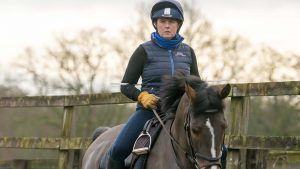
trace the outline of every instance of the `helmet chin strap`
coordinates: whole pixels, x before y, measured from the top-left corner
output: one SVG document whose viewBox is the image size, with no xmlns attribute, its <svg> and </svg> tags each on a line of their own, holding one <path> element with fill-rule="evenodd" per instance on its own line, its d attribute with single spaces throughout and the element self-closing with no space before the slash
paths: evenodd
<svg viewBox="0 0 300 169">
<path fill-rule="evenodd" d="M 178 26 L 179 24 L 177 32 L 178 34 L 180 30 L 183 23 L 182 21 L 178 21 Z"/>
<path fill-rule="evenodd" d="M 156 23 L 155 23 L 157 20 L 154 22 L 152 22 L 152 24 L 156 31 L 157 31 Z"/>
</svg>

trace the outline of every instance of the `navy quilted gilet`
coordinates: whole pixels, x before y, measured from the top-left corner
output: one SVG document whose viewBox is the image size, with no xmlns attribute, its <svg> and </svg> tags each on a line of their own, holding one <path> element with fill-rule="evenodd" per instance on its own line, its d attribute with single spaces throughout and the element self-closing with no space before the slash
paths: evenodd
<svg viewBox="0 0 300 169">
<path fill-rule="evenodd" d="M 147 54 L 147 62 L 144 66 L 142 77 L 142 86 L 141 91 L 148 91 L 148 92 L 159 96 L 159 89 L 161 84 L 161 80 L 163 75 L 173 75 L 177 71 L 181 71 L 186 75 L 190 75 L 190 68 L 192 63 L 191 54 L 191 50 L 189 46 L 183 43 L 180 44 L 178 48 L 171 50 L 164 49 L 158 46 L 151 41 L 147 42 L 142 44 L 142 45 L 145 50 Z"/>
</svg>

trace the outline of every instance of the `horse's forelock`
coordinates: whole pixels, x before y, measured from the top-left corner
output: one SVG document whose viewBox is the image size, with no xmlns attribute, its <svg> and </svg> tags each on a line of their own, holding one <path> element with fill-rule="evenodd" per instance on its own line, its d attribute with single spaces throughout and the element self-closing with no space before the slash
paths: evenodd
<svg viewBox="0 0 300 169">
<path fill-rule="evenodd" d="M 197 92 L 197 97 L 194 104 L 194 109 L 196 113 L 199 113 L 204 112 L 207 110 L 212 109 L 223 110 L 224 106 L 222 100 L 219 95 L 213 88 L 209 87 L 204 87 L 206 88 L 199 88 Z"/>
<path fill-rule="evenodd" d="M 224 106 L 219 94 L 213 87 L 209 86 L 208 85 L 205 81 L 201 80 L 199 77 L 193 76 L 188 76 L 186 79 L 186 83 L 192 87 L 196 92 L 196 97 L 194 101 L 195 102 L 194 105 L 195 112 L 203 112 L 209 109 L 212 109 L 223 110 Z"/>
</svg>

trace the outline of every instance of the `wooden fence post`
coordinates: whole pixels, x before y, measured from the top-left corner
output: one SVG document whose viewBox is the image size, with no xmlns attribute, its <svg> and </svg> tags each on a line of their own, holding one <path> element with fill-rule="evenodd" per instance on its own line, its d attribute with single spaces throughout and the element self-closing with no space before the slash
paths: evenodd
<svg viewBox="0 0 300 169">
<path fill-rule="evenodd" d="M 81 159 L 82 154 L 83 150 L 74 150 L 74 158 L 73 165 L 73 169 L 80 169 L 81 167 L 82 162 Z"/>
<path fill-rule="evenodd" d="M 246 161 L 247 169 L 265 169 L 267 168 L 267 164 L 268 150 L 256 150 L 252 149 L 254 150 L 247 150 L 247 159 Z"/>
<path fill-rule="evenodd" d="M 246 135 L 248 128 L 249 113 L 250 101 L 250 97 L 248 96 L 244 96 L 242 97 L 231 97 L 230 111 L 229 128 L 229 135 Z M 229 169 L 246 169 L 246 150 L 232 149 L 229 150 L 227 157 L 227 163 L 226 168 Z"/>
<path fill-rule="evenodd" d="M 70 138 L 71 134 L 72 125 L 73 119 L 74 110 L 74 106 L 65 106 L 64 108 L 64 112 L 62 134 L 62 138 L 65 139 Z M 72 169 L 73 158 L 72 160 L 72 158 L 73 154 L 71 150 L 60 150 L 59 155 L 59 164 L 58 164 L 59 169 Z"/>
</svg>

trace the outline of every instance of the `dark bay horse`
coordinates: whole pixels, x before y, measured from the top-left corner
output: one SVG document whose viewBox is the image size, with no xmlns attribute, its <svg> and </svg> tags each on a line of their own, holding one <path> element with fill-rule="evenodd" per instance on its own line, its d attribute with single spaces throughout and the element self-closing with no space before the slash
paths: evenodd
<svg viewBox="0 0 300 169">
<path fill-rule="evenodd" d="M 162 106 L 161 110 L 169 115 L 174 115 L 173 119 L 166 122 L 165 126 L 168 131 L 162 130 L 149 155 L 146 166 L 147 169 L 221 169 L 220 158 L 222 154 L 222 148 L 225 130 L 227 126 L 223 110 L 224 108 L 223 99 L 229 95 L 231 88 L 229 84 L 225 85 L 222 89 L 216 89 L 208 85 L 197 77 L 193 76 L 185 77 L 181 75 L 177 75 L 173 77 L 165 77 L 161 89 L 161 95 Z M 83 158 L 82 169 L 98 169 L 100 160 L 104 156 L 123 125 L 120 125 L 107 130 L 98 136 L 88 148 Z"/>
</svg>

